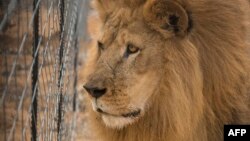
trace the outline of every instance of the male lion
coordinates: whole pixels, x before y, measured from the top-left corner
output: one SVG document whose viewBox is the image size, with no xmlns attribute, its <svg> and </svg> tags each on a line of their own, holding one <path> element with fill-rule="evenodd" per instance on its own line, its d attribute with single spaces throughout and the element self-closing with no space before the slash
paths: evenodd
<svg viewBox="0 0 250 141">
<path fill-rule="evenodd" d="M 93 73 L 89 77 L 84 87 L 89 94 L 93 109 L 90 114 L 93 128 L 92 133 L 97 135 L 100 140 L 109 141 L 223 141 L 223 124 L 250 124 L 249 100 L 250 94 L 250 74 L 249 45 L 247 45 L 247 29 L 249 4 L 247 0 L 108 0 L 96 0 L 95 4 L 102 22 L 101 35 L 97 43 L 99 51 Z"/>
</svg>

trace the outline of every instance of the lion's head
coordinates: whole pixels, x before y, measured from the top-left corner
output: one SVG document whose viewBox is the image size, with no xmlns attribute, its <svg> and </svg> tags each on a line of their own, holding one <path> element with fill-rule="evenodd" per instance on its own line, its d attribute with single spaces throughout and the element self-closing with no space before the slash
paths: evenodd
<svg viewBox="0 0 250 141">
<path fill-rule="evenodd" d="M 186 90 L 191 92 L 198 91 L 201 93 L 202 85 L 198 59 L 197 51 L 193 46 L 186 38 L 192 27 L 192 21 L 187 10 L 176 1 L 167 1 L 163 0 L 159 1 L 151 0 L 149 1 L 126 2 L 124 3 L 111 1 L 105 4 L 99 1 L 96 4 L 101 14 L 101 19 L 103 23 L 101 34 L 97 42 L 98 52 L 97 62 L 93 73 L 89 76 L 88 81 L 84 86 L 90 95 L 93 108 L 98 113 L 105 124 L 110 127 L 115 128 L 121 128 L 136 121 L 145 115 L 150 107 L 155 102 L 154 99 L 169 96 L 168 102 L 179 102 L 170 98 L 176 97 L 171 94 L 170 83 L 168 87 L 166 84 L 170 81 L 184 87 L 188 85 L 196 85 L 196 90 Z M 188 75 L 194 79 L 196 83 L 189 82 L 179 75 Z M 159 92 L 162 88 L 163 80 L 166 94 L 161 96 Z M 191 84 L 181 84 L 181 81 Z M 166 78 L 162 78 L 162 76 L 167 77 L 168 81 L 166 83 Z M 198 100 L 202 96 L 196 96 Z M 184 114 L 188 111 L 183 111 Z"/>
</svg>

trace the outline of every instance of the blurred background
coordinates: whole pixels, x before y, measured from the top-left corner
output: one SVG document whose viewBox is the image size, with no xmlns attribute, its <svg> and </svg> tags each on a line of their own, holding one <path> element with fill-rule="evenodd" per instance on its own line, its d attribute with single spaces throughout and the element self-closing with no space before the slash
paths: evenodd
<svg viewBox="0 0 250 141">
<path fill-rule="evenodd" d="M 87 115 L 84 96 L 82 88 L 85 76 L 87 73 L 86 69 L 87 56 L 92 52 L 90 47 L 95 44 L 88 33 L 95 34 L 99 22 L 96 22 L 97 16 L 92 10 L 89 5 L 89 0 L 0 0 L 0 141 L 19 141 L 34 140 L 49 141 L 53 140 L 64 141 L 84 141 L 91 140 L 92 136 L 89 132 L 87 122 Z"/>
</svg>

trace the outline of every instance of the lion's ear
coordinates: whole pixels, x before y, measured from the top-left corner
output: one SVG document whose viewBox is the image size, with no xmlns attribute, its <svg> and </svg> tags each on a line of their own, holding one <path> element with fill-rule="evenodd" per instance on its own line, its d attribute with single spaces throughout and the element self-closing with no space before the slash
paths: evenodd
<svg viewBox="0 0 250 141">
<path fill-rule="evenodd" d="M 159 32 L 166 38 L 168 38 L 174 36 L 178 36 L 182 37 L 185 36 L 188 30 L 190 21 L 189 22 L 189 17 L 187 11 L 179 4 L 173 0 L 148 0 L 145 4 L 143 8 L 143 14 L 145 19 L 150 26 L 155 30 Z"/>
</svg>

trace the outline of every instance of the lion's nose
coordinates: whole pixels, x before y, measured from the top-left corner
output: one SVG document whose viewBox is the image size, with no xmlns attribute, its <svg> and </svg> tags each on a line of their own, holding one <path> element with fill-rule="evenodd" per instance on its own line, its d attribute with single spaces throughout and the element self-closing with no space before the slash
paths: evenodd
<svg viewBox="0 0 250 141">
<path fill-rule="evenodd" d="M 86 85 L 84 86 L 83 86 L 89 94 L 93 97 L 97 99 L 98 98 L 104 95 L 105 94 L 107 89 L 105 88 L 101 88 L 93 87 Z"/>
</svg>

